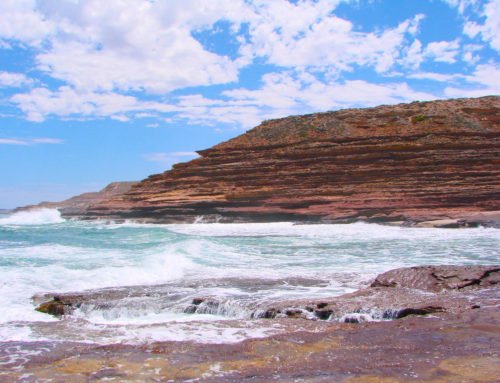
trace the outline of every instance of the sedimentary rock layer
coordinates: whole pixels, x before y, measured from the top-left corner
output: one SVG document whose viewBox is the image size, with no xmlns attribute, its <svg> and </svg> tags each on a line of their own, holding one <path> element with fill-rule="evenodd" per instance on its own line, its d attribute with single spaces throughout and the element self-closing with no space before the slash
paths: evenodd
<svg viewBox="0 0 500 383">
<path fill-rule="evenodd" d="M 92 205 L 83 216 L 89 218 L 140 219 L 159 222 L 191 222 L 202 217 L 206 221 L 275 221 L 279 220 L 349 222 L 357 220 L 417 222 L 435 220 L 442 226 L 456 226 L 499 221 L 500 203 L 500 97 L 491 96 L 475 99 L 463 99 L 405 104 L 364 109 L 354 109 L 292 117 L 268 121 L 240 136 L 199 153 L 201 157 L 192 161 L 174 166 L 172 170 L 152 176 L 134 186 L 126 193 Z"/>
</svg>

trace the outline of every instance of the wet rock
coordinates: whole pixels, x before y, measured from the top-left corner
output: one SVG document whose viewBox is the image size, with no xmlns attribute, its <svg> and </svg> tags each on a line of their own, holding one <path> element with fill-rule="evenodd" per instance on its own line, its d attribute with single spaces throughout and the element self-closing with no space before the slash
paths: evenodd
<svg viewBox="0 0 500 383">
<path fill-rule="evenodd" d="M 441 307 L 425 307 L 421 308 L 406 308 L 398 311 L 395 317 L 397 319 L 399 319 L 412 315 L 422 316 L 438 312 L 441 312 L 445 310 Z"/>
<path fill-rule="evenodd" d="M 427 281 L 420 283 L 408 276 L 422 276 L 422 268 L 399 269 L 389 280 L 385 280 L 389 273 L 382 274 L 378 285 L 330 299 L 322 299 L 315 302 L 286 302 L 259 312 L 261 318 L 274 318 L 285 331 L 280 334 L 234 343 L 206 344 L 189 341 L 183 342 L 159 342 L 140 345 L 122 344 L 105 345 L 68 342 L 7 342 L 0 344 L 0 358 L 8 362 L 0 372 L 0 381 L 12 382 L 25 381 L 27 375 L 30 381 L 86 382 L 94 380 L 135 381 L 163 381 L 250 382 L 261 383 L 273 381 L 290 382 L 299 380 L 322 383 L 339 382 L 498 382 L 498 346 L 500 339 L 499 285 L 495 283 L 495 266 L 469 267 L 432 266 L 432 273 L 456 287 L 436 288 L 433 284 L 424 291 Z M 130 289 L 118 292 L 106 290 L 77 294 L 61 294 L 43 303 L 71 307 L 92 298 L 102 300 L 115 294 L 122 297 L 141 290 Z M 342 323 L 288 319 L 284 314 L 287 307 L 298 311 L 302 307 L 316 308 L 313 311 L 332 314 L 345 313 Z M 363 322 L 363 315 L 380 315 L 383 321 Z M 11 351 L 25 351 L 22 358 L 10 358 Z M 440 320 L 432 320 L 420 316 L 430 314 L 437 316 Z M 464 280 L 479 281 L 462 288 Z M 43 325 L 63 325 L 59 321 Z M 206 306 L 205 301 L 201 303 L 193 308 Z"/>
<path fill-rule="evenodd" d="M 354 324 L 356 323 L 360 323 L 360 320 L 358 318 L 354 317 L 347 317 L 344 319 L 344 323 L 350 323 Z"/>
<path fill-rule="evenodd" d="M 377 276 L 370 287 L 391 287 L 410 288 L 433 292 L 437 292 L 443 290 L 458 290 L 467 288 L 495 286 L 500 280 L 500 267 L 496 266 L 418 266 L 420 267 L 403 268 L 392 270 Z"/>
<path fill-rule="evenodd" d="M 314 313 L 317 318 L 323 320 L 328 320 L 331 316 L 333 314 L 333 310 L 327 310 L 324 309 L 320 310 L 315 310 Z"/>
<path fill-rule="evenodd" d="M 453 313 L 457 314 L 478 308 L 479 304 L 470 302 L 477 302 L 487 298 L 492 306 L 497 304 L 497 281 L 499 274 L 499 266 L 423 266 L 391 270 L 378 276 L 370 287 L 337 297 L 327 301 L 323 300 L 318 302 L 304 301 L 293 301 L 283 302 L 280 308 L 293 306 L 298 307 L 310 312 L 311 308 L 316 307 L 313 311 L 315 319 L 337 321 L 352 323 L 367 321 L 385 321 L 401 319 L 410 316 L 423 316 L 431 314 L 441 315 Z M 348 315 L 353 312 L 360 315 Z"/>
<path fill-rule="evenodd" d="M 302 309 L 289 309 L 285 311 L 285 315 L 289 318 L 304 318 L 304 313 Z"/>
<path fill-rule="evenodd" d="M 200 381 L 210 383 L 250 382 L 254 383 L 283 382 L 346 383 L 459 382 L 498 383 L 498 344 L 500 344 L 499 311 L 492 307 L 448 316 L 438 320 L 428 320 L 418 317 L 406 317 L 404 325 L 397 321 L 379 323 L 375 322 L 359 324 L 354 329 L 352 324 L 336 323 L 287 321 L 292 323 L 284 333 L 235 343 L 207 344 L 192 342 L 155 342 L 144 345 L 120 344 L 80 344 L 72 342 L 12 342 L 0 344 L 0 358 L 7 362 L 0 371 L 0 382 L 86 382 L 95 381 L 136 382 L 177 382 Z M 18 349 L 22 358 L 11 358 L 8 353 Z M 309 324 L 309 331 L 303 330 Z"/>
<path fill-rule="evenodd" d="M 195 305 L 190 305 L 184 309 L 184 313 L 187 314 L 192 314 L 196 313 L 197 309 L 197 306 Z"/>
<path fill-rule="evenodd" d="M 262 318 L 268 319 L 272 319 L 276 317 L 282 311 L 280 311 L 276 309 L 273 308 L 266 310 L 262 316 Z"/>
<path fill-rule="evenodd" d="M 59 297 L 54 297 L 54 299 L 50 301 L 40 304 L 36 309 L 37 311 L 48 314 L 58 317 L 70 314 L 74 311 L 74 307 L 69 303 L 65 303 L 58 298 Z"/>
</svg>

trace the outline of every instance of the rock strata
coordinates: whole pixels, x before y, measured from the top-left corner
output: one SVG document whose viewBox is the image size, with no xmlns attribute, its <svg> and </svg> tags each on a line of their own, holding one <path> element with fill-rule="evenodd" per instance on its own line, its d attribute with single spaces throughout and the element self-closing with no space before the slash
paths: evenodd
<svg viewBox="0 0 500 383">
<path fill-rule="evenodd" d="M 289 220 L 300 222 L 344 222 L 363 221 L 441 227 L 499 226 L 500 219 L 500 97 L 493 96 L 474 99 L 463 99 L 405 104 L 364 109 L 354 109 L 269 120 L 236 138 L 199 152 L 200 158 L 174 166 L 172 170 L 152 176 L 136 184 L 127 192 L 91 204 L 84 213 L 67 211 L 67 215 L 88 218 L 136 219 L 153 222 L 260 222 Z"/>
</svg>

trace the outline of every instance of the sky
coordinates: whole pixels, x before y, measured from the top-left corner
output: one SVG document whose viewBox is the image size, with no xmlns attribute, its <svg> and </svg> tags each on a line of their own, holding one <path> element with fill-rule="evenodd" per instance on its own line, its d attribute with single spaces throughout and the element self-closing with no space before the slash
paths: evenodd
<svg viewBox="0 0 500 383">
<path fill-rule="evenodd" d="M 9 208 L 45 200 L 58 201 L 83 192 L 98 190 L 113 181 L 141 180 L 149 175 L 167 170 L 174 163 L 196 158 L 195 152 L 236 136 L 268 119 L 322 111 L 448 98 L 475 97 L 500 93 L 500 0 L 155 0 L 0 0 L 0 208 Z"/>
</svg>

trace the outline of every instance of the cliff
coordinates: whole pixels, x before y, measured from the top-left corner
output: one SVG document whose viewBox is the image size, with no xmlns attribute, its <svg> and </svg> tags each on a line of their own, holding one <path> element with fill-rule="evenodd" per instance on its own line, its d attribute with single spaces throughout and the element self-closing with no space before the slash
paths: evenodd
<svg viewBox="0 0 500 383">
<path fill-rule="evenodd" d="M 63 215 L 79 215 L 86 214 L 86 210 L 92 205 L 102 201 L 106 201 L 117 195 L 121 195 L 129 191 L 130 189 L 137 182 L 115 182 L 111 183 L 101 190 L 97 192 L 89 192 L 81 194 L 59 202 L 49 202 L 45 201 L 35 205 L 29 205 L 15 209 L 14 211 L 19 211 L 46 208 L 56 208 L 60 210 Z"/>
<path fill-rule="evenodd" d="M 479 223 L 498 224 L 500 205 L 500 96 L 413 103 L 364 109 L 354 109 L 292 117 L 266 121 L 241 136 L 199 152 L 200 158 L 174 166 L 172 170 L 152 176 L 134 185 L 128 192 L 91 204 L 84 214 L 73 214 L 84 218 L 136 219 L 155 222 L 192 222 L 196 220 L 229 222 L 272 221 L 288 220 L 310 222 L 349 222 L 360 220 L 379 222 L 415 223 L 436 220 L 436 225 L 447 226 L 473 225 Z"/>
</svg>

